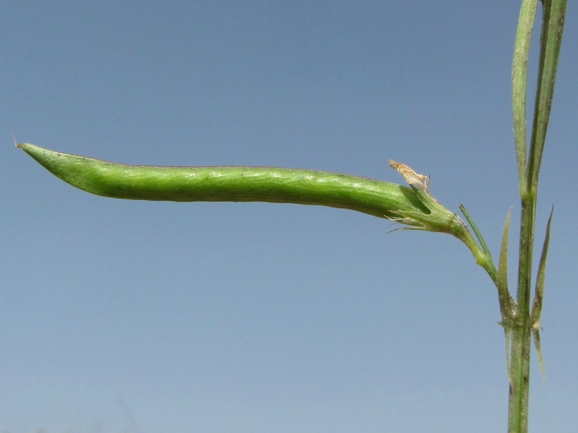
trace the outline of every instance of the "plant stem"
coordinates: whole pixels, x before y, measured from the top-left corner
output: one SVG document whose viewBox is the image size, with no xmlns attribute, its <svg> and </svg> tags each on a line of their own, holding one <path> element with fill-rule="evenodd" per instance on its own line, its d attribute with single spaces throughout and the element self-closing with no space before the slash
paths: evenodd
<svg viewBox="0 0 578 433">
<path fill-rule="evenodd" d="M 517 313 L 514 318 L 512 326 L 511 373 L 509 412 L 509 433 L 528 433 L 529 384 L 531 333 L 529 318 L 532 267 L 536 202 L 536 195 L 530 190 L 522 200 L 522 210 L 519 248 L 520 250 L 517 295 Z"/>
<path fill-rule="evenodd" d="M 543 11 L 540 44 L 541 44 L 538 78 L 532 132 L 528 157 L 526 153 L 526 125 L 525 114 L 529 45 L 536 12 L 537 0 L 523 0 L 516 40 L 513 70 L 513 100 L 514 122 L 521 202 L 521 217 L 517 298 L 517 310 L 511 325 L 512 342 L 511 347 L 510 394 L 508 432 L 513 433 L 527 433 L 528 427 L 530 353 L 532 331 L 539 323 L 544 284 L 545 258 L 549 237 L 550 218 L 548 224 L 546 240 L 540 267 L 540 277 L 536 287 L 536 292 L 539 299 L 534 300 L 539 305 L 530 319 L 530 299 L 538 183 L 540 168 L 552 102 L 557 68 L 563 32 L 567 0 L 542 0 Z M 539 351 L 539 336 L 536 336 L 536 343 Z"/>
</svg>

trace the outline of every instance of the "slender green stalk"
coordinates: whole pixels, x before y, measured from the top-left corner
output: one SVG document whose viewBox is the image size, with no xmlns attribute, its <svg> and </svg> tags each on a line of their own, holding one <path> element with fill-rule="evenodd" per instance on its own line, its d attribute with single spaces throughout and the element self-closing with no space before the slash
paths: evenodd
<svg viewBox="0 0 578 433">
<path fill-rule="evenodd" d="M 527 195 L 522 202 L 522 217 L 520 237 L 520 250 L 517 295 L 517 313 L 513 323 L 512 336 L 511 373 L 509 412 L 509 433 L 527 433 L 528 427 L 530 352 L 531 332 L 528 326 L 529 320 L 530 292 L 532 265 L 534 232 L 535 198 Z"/>
<path fill-rule="evenodd" d="M 526 164 L 525 92 L 528 63 L 528 47 L 536 11 L 536 0 L 523 0 L 520 17 L 519 30 L 517 36 L 513 71 L 513 105 L 517 155 L 520 181 L 521 215 L 517 296 L 517 311 L 512 328 L 511 373 L 508 431 L 512 433 L 527 433 L 528 427 L 530 353 L 531 337 L 533 332 L 539 350 L 539 337 L 535 328 L 538 321 L 530 318 L 530 300 L 538 182 L 541 162 L 553 96 L 558 61 L 563 31 L 566 6 L 566 0 L 543 0 L 543 17 L 541 33 L 541 44 L 537 91 L 531 140 L 528 159 Z M 540 307 L 543 288 L 543 277 L 545 270 L 545 258 L 544 265 L 540 267 L 541 280 Z M 549 238 L 549 219 L 547 240 Z M 541 350 L 539 356 L 541 362 Z"/>
</svg>

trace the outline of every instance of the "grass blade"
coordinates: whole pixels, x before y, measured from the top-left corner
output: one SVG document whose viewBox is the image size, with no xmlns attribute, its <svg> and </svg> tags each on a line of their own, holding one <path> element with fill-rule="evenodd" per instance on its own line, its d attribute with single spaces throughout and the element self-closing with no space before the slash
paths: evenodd
<svg viewBox="0 0 578 433">
<path fill-rule="evenodd" d="M 515 143 L 520 190 L 525 192 L 527 176 L 526 172 L 527 142 L 526 98 L 527 94 L 527 75 L 531 41 L 538 1 L 539 0 L 527 0 L 522 2 L 515 43 L 512 73 L 513 116 L 514 124 Z"/>
<path fill-rule="evenodd" d="M 530 189 L 536 192 L 544 145 L 548 126 L 552 103 L 559 57 L 563 33 L 567 0 L 543 0 L 543 21 L 542 25 L 540 59 L 538 81 L 538 86 L 535 104 L 533 125 L 527 175 Z"/>
<path fill-rule="evenodd" d="M 502 238 L 498 268 L 498 282 L 497 286 L 498 290 L 500 308 L 502 316 L 503 326 L 511 326 L 512 320 L 516 313 L 515 306 L 515 302 L 508 289 L 508 266 L 507 262 L 508 258 L 508 247 L 509 231 L 511 215 L 511 208 L 507 215 Z"/>
</svg>

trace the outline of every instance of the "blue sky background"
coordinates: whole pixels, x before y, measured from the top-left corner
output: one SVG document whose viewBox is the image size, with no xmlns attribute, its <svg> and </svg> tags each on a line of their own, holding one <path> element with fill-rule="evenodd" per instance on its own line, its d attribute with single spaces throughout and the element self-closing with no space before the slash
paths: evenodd
<svg viewBox="0 0 578 433">
<path fill-rule="evenodd" d="M 519 2 L 409 1 L 361 1 L 129 2 L 4 2 L 0 5 L 2 69 L 0 130 L 4 138 L 0 151 L 0 431 L 4 433 L 55 432 L 464 432 L 505 431 L 508 383 L 495 287 L 462 244 L 446 235 L 415 232 L 392 232 L 389 222 L 351 211 L 291 205 L 215 203 L 151 203 L 107 199 L 80 192 L 51 176 L 23 152 L 13 148 L 12 138 L 57 150 L 126 163 L 165 165 L 271 165 L 337 171 L 402 183 L 402 178 L 387 165 L 389 157 L 432 176 L 431 191 L 450 210 L 464 202 L 496 255 L 506 212 L 514 205 L 511 242 L 512 278 L 514 282 L 519 211 L 511 115 L 510 74 Z M 542 170 L 537 242 L 541 246 L 550 205 L 556 204 L 542 325 L 547 381 L 542 380 L 533 354 L 530 431 L 571 431 L 578 423 L 578 310 L 577 263 L 578 60 L 578 7 L 570 1 L 556 95 Z"/>
</svg>

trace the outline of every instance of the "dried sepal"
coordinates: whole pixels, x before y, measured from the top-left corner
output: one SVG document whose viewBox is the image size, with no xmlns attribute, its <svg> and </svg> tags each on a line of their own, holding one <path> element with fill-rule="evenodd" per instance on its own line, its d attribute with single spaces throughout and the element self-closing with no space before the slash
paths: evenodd
<svg viewBox="0 0 578 433">
<path fill-rule="evenodd" d="M 426 191 L 429 191 L 429 186 L 430 180 L 428 176 L 416 173 L 412 168 L 404 164 L 396 162 L 390 159 L 389 164 L 392 168 L 399 172 L 410 186 L 415 186 Z"/>
</svg>

